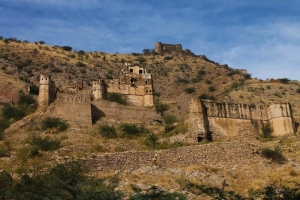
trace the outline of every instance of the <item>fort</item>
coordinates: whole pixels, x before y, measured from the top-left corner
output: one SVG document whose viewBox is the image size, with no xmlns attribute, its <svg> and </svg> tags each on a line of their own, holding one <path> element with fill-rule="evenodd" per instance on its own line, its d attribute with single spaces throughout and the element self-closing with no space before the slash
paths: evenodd
<svg viewBox="0 0 300 200">
<path fill-rule="evenodd" d="M 154 109 L 146 109 L 143 107 L 150 107 L 154 105 L 153 88 L 153 81 L 151 75 L 143 67 L 127 65 L 126 68 L 121 70 L 118 78 L 104 80 L 100 79 L 93 81 L 92 86 L 85 88 L 82 81 L 77 81 L 72 85 L 59 87 L 51 80 L 50 76 L 40 75 L 40 83 L 38 101 L 40 107 L 48 107 L 52 115 L 68 120 L 73 126 L 89 127 L 103 118 L 107 118 L 115 122 L 123 122 L 147 125 L 155 124 L 155 121 L 163 121 L 161 116 L 156 113 Z M 286 103 L 282 103 L 272 104 L 268 106 L 261 106 L 242 104 L 236 104 L 229 101 L 219 103 L 211 100 L 194 100 L 192 99 L 189 106 L 190 110 L 187 122 L 189 131 L 188 130 L 189 137 L 194 139 L 198 137 L 209 140 L 227 136 L 247 136 L 247 131 L 251 134 L 261 133 L 261 129 L 267 126 L 273 129 L 273 136 L 279 136 L 295 133 L 295 127 L 290 104 Z M 128 103 L 127 107 L 113 102 L 106 101 L 106 97 L 113 93 L 122 95 Z"/>
<path fill-rule="evenodd" d="M 72 126 L 88 127 L 95 123 L 99 120 L 104 117 L 123 122 L 138 123 L 146 125 L 149 125 L 158 119 L 161 121 L 161 117 L 153 110 L 145 109 L 142 108 L 146 106 L 154 106 L 153 96 L 152 79 L 151 74 L 147 73 L 146 69 L 136 66 L 132 66 L 128 65 L 126 69 L 122 69 L 118 78 L 105 80 L 99 79 L 92 82 L 92 87 L 84 87 L 83 81 L 76 81 L 73 85 L 63 86 L 59 86 L 54 83 L 49 75 L 40 74 L 40 81 L 38 103 L 40 108 L 49 108 L 51 115 L 56 116 L 68 121 Z M 123 96 L 128 104 L 126 107 L 113 102 L 106 101 L 107 96 L 112 93 L 116 93 Z"/>
</svg>

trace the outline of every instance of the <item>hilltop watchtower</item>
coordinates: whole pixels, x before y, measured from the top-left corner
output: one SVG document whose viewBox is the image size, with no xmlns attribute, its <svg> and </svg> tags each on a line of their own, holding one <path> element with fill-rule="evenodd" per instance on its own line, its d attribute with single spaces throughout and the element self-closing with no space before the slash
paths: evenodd
<svg viewBox="0 0 300 200">
<path fill-rule="evenodd" d="M 164 44 L 160 42 L 156 42 L 154 51 L 159 54 L 162 55 L 163 53 L 167 53 L 182 52 L 182 45 L 180 44 Z"/>
</svg>

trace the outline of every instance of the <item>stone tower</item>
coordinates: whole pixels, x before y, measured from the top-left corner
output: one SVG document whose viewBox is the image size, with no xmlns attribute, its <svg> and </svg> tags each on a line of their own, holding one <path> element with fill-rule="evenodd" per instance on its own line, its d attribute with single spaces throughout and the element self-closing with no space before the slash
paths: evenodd
<svg viewBox="0 0 300 200">
<path fill-rule="evenodd" d="M 93 82 L 93 86 L 92 91 L 93 89 L 93 94 L 94 100 L 98 100 L 103 98 L 103 91 L 104 93 L 103 86 L 103 81 L 99 79 L 98 80 Z"/>
<path fill-rule="evenodd" d="M 56 94 L 54 83 L 51 80 L 50 76 L 42 74 L 40 76 L 39 94 L 38 98 L 38 102 L 39 106 L 47 106 L 54 101 Z"/>
<path fill-rule="evenodd" d="M 209 125 L 207 115 L 205 108 L 205 107 L 201 101 L 202 100 L 197 100 L 194 99 L 190 100 L 190 114 L 188 122 L 189 132 L 192 138 L 196 140 L 197 137 L 199 136 L 203 138 L 203 139 L 207 139 L 210 140 L 211 138 L 209 130 Z"/>
<path fill-rule="evenodd" d="M 161 42 L 156 42 L 154 51 L 161 55 L 162 53 L 163 55 L 163 46 Z"/>
</svg>

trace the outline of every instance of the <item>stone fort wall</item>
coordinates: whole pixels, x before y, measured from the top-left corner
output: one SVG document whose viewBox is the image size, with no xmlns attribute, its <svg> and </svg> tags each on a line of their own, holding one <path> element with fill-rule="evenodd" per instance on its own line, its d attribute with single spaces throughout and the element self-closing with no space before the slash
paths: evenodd
<svg viewBox="0 0 300 200">
<path fill-rule="evenodd" d="M 98 101 L 93 101 L 92 104 L 92 113 L 93 123 L 94 123 L 104 117 L 108 120 L 111 120 L 116 122 L 125 123 L 134 123 L 146 125 L 146 126 L 154 124 L 158 122 L 158 121 L 162 122 L 163 121 L 160 115 L 155 111 L 150 109 L 146 109 L 142 107 L 126 106 L 118 104 L 119 103 L 109 102 L 104 100 L 100 100 Z"/>
<path fill-rule="evenodd" d="M 189 125 L 189 129 L 191 136 L 196 138 L 200 133 L 204 137 L 209 133 L 216 137 L 221 136 L 235 136 L 240 135 L 243 131 L 244 127 L 248 127 L 257 133 L 261 133 L 261 128 L 268 124 L 273 128 L 273 136 L 279 136 L 287 134 L 294 134 L 295 132 L 294 124 L 290 105 L 286 103 L 273 104 L 269 106 L 256 106 L 243 104 L 223 103 L 219 103 L 212 101 L 207 101 L 191 100 L 190 105 L 190 116 L 188 121 Z"/>
<path fill-rule="evenodd" d="M 57 99 L 55 103 L 51 105 L 52 114 L 65 120 L 69 120 L 67 121 L 72 125 L 76 127 L 79 126 L 86 127 L 92 125 L 91 105 L 91 101 L 90 92 L 88 91 L 80 91 L 82 92 L 74 93 L 58 93 L 57 95 Z"/>
</svg>

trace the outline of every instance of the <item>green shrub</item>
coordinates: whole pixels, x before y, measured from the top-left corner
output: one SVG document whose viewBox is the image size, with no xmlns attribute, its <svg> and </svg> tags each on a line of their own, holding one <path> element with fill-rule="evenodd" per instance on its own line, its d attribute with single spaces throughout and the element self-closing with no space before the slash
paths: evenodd
<svg viewBox="0 0 300 200">
<path fill-rule="evenodd" d="M 206 84 L 212 84 L 211 80 L 206 80 L 206 82 L 205 80 Z"/>
<path fill-rule="evenodd" d="M 2 117 L 7 120 L 14 120 L 16 121 L 21 119 L 26 115 L 25 111 L 17 107 L 12 106 L 9 104 L 5 104 L 2 109 Z"/>
<path fill-rule="evenodd" d="M 295 91 L 298 93 L 300 93 L 300 88 L 299 88 Z"/>
<path fill-rule="evenodd" d="M 165 55 L 164 60 L 172 60 L 174 58 L 171 56 L 166 56 Z"/>
<path fill-rule="evenodd" d="M 79 60 L 76 64 L 76 66 L 81 67 L 86 67 L 86 64 L 80 61 Z"/>
<path fill-rule="evenodd" d="M 166 132 L 170 131 L 174 129 L 173 124 L 178 121 L 176 117 L 177 116 L 170 115 L 167 115 L 163 116 L 163 118 L 165 122 L 166 126 L 165 128 Z"/>
<path fill-rule="evenodd" d="M 165 111 L 169 110 L 169 105 L 166 103 L 160 102 L 156 102 L 154 106 L 155 106 L 156 111 L 160 113 L 161 115 L 162 117 L 164 112 Z"/>
<path fill-rule="evenodd" d="M 0 158 L 3 157 L 9 157 L 10 156 L 10 152 L 7 146 L 0 144 Z"/>
<path fill-rule="evenodd" d="M 117 137 L 116 130 L 114 126 L 113 125 L 103 124 L 105 125 L 100 125 L 99 127 L 100 133 L 103 137 L 108 138 L 113 138 Z"/>
<path fill-rule="evenodd" d="M 208 90 L 209 88 L 209 92 L 210 90 L 211 92 L 216 90 L 214 86 L 209 86 Z"/>
<path fill-rule="evenodd" d="M 132 136 L 140 136 L 142 132 L 142 129 L 140 128 L 135 124 L 132 124 L 124 123 L 122 124 L 121 125 L 121 129 L 124 135 L 127 136 L 131 137 Z"/>
<path fill-rule="evenodd" d="M 30 88 L 30 94 L 37 95 L 39 94 L 39 87 L 35 85 L 31 85 Z"/>
<path fill-rule="evenodd" d="M 152 149 L 156 149 L 156 144 L 158 140 L 158 136 L 152 133 L 150 133 L 146 139 L 146 144 L 147 146 L 151 146 L 154 148 Z"/>
<path fill-rule="evenodd" d="M 163 191 L 157 188 L 156 186 L 152 186 L 147 192 L 148 193 L 144 193 L 140 192 L 136 193 L 129 198 L 129 200 L 184 200 L 188 199 L 183 195 L 178 193 L 171 193 Z"/>
<path fill-rule="evenodd" d="M 279 147 L 277 146 L 274 150 L 267 148 L 262 149 L 262 154 L 263 156 L 272 160 L 272 162 L 276 162 L 277 163 L 282 164 L 286 162 L 286 160 L 281 151 Z"/>
<path fill-rule="evenodd" d="M 123 105 L 127 105 L 127 101 L 125 100 L 121 94 L 115 93 L 109 93 L 107 99 L 109 101 L 115 102 Z"/>
<path fill-rule="evenodd" d="M 195 88 L 194 87 L 191 87 L 187 88 L 183 91 L 189 94 L 194 93 L 195 92 Z"/>
<path fill-rule="evenodd" d="M 63 131 L 67 129 L 68 128 L 68 124 L 64 121 L 63 122 L 60 118 L 52 117 L 49 117 L 45 118 L 42 122 L 42 128 L 43 130 L 55 128 L 59 131 Z"/>
<path fill-rule="evenodd" d="M 2 134 L 5 130 L 7 128 L 10 126 L 10 122 L 8 120 L 4 119 L 1 119 L 0 117 L 0 134 Z M 1 141 L 1 136 L 0 139 Z"/>
<path fill-rule="evenodd" d="M 280 82 L 284 84 L 286 84 L 290 83 L 291 80 L 287 78 L 283 78 L 279 79 Z"/>
<path fill-rule="evenodd" d="M 199 70 L 197 73 L 198 77 L 200 77 L 206 74 L 207 73 L 203 70 Z"/>
<path fill-rule="evenodd" d="M 66 51 L 72 51 L 72 47 L 68 46 L 62 46 L 61 48 Z"/>
<path fill-rule="evenodd" d="M 45 151 L 50 151 L 54 150 L 59 149 L 61 145 L 59 140 L 57 139 L 52 139 L 48 136 L 47 136 L 44 138 L 43 138 L 39 136 L 35 136 L 31 139 L 30 143 L 32 146 L 37 148 L 38 149 Z"/>
<path fill-rule="evenodd" d="M 182 78 L 178 78 L 175 82 L 177 83 L 175 84 L 181 84 L 179 83 L 188 84 L 189 82 L 189 80 Z"/>
<path fill-rule="evenodd" d="M 261 128 L 262 134 L 263 137 L 266 138 L 270 138 L 273 131 L 273 130 L 269 124 L 266 125 Z"/>
<path fill-rule="evenodd" d="M 237 89 L 239 87 L 239 83 L 237 82 L 233 82 L 231 85 L 231 89 Z"/>
<path fill-rule="evenodd" d="M 251 79 L 251 74 L 247 73 L 242 75 L 244 76 L 243 77 L 246 79 Z"/>
<path fill-rule="evenodd" d="M 32 97 L 34 96 L 28 95 L 21 95 L 19 96 L 18 105 L 20 106 L 24 106 L 26 107 L 32 104 L 35 104 L 36 102 L 34 98 Z"/>
<path fill-rule="evenodd" d="M 209 99 L 209 95 L 203 93 L 197 98 L 202 99 Z"/>
</svg>

